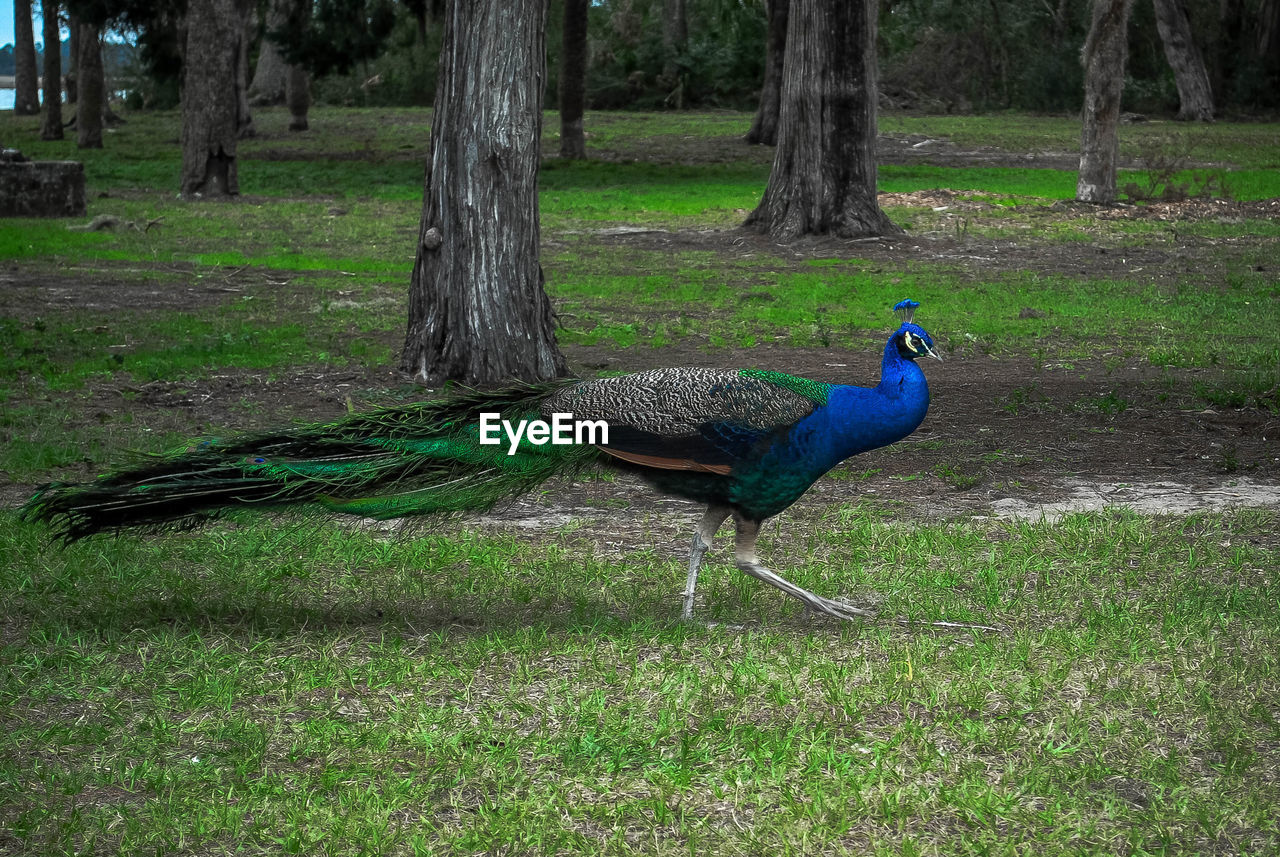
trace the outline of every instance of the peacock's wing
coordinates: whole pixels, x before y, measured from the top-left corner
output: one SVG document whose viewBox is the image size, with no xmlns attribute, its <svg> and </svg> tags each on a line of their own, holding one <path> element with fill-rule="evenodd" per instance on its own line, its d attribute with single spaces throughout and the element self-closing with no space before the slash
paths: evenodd
<svg viewBox="0 0 1280 857">
<path fill-rule="evenodd" d="M 600 444 L 602 450 L 621 459 L 656 468 L 728 473 L 736 463 L 750 458 L 754 452 L 826 403 L 829 385 L 774 372 L 692 368 L 674 368 L 586 381 L 560 390 L 542 404 L 544 418 L 556 412 L 571 413 L 576 420 L 603 420 L 609 424 L 608 442 Z"/>
</svg>

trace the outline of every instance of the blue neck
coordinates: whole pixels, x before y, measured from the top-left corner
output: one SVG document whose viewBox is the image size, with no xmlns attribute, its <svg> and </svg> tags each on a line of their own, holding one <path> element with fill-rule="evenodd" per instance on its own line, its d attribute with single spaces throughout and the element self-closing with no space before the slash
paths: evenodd
<svg viewBox="0 0 1280 857">
<path fill-rule="evenodd" d="M 929 403 L 929 393 L 924 374 L 914 361 L 901 357 L 895 344 L 891 341 L 886 347 L 879 384 L 875 387 L 839 386 L 833 388 L 827 407 L 814 414 L 815 421 L 824 425 L 823 464 L 828 467 L 851 455 L 893 443 L 911 434 L 924 419 Z"/>
<path fill-rule="evenodd" d="M 915 361 L 902 357 L 899 351 L 895 338 L 890 339 L 885 345 L 881 371 L 881 379 L 875 391 L 891 399 L 901 398 L 903 396 L 923 398 L 926 406 L 928 401 L 928 389 L 924 374 Z"/>
</svg>

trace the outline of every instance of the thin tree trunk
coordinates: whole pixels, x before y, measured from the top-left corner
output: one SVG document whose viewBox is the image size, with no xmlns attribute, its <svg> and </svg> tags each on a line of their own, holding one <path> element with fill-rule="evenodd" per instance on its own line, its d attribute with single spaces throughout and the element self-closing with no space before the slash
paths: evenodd
<svg viewBox="0 0 1280 857">
<path fill-rule="evenodd" d="M 445 19 L 418 246 L 410 287 L 410 309 L 402 368 L 420 382 L 434 387 L 450 379 L 477 386 L 511 380 L 543 380 L 567 374 L 566 362 L 555 345 L 551 304 L 545 292 L 539 258 L 538 179 L 543 91 L 545 87 L 545 0 L 473 0 L 449 4 Z"/>
<path fill-rule="evenodd" d="M 241 25 L 240 37 L 237 44 L 236 75 L 235 79 L 237 100 L 237 132 L 240 139 L 253 138 L 256 132 L 249 103 L 248 91 L 249 85 L 249 48 L 253 26 L 251 22 L 253 16 L 246 14 Z"/>
<path fill-rule="evenodd" d="M 779 110 L 790 0 L 768 0 L 768 30 L 766 42 L 766 61 L 759 105 L 751 127 L 744 139 L 749 144 L 776 145 L 777 141 Z"/>
<path fill-rule="evenodd" d="M 1180 103 L 1177 120 L 1212 122 L 1214 111 L 1212 90 L 1202 54 L 1194 38 L 1182 0 L 1154 0 L 1157 26 L 1167 59 L 1174 72 Z"/>
<path fill-rule="evenodd" d="M 44 54 L 44 96 L 41 140 L 63 140 L 61 49 L 61 39 L 58 18 L 59 5 L 58 0 L 43 0 L 42 6 Z"/>
<path fill-rule="evenodd" d="M 271 0 L 266 15 L 266 34 L 261 42 L 258 60 L 252 82 L 248 90 L 249 104 L 253 106 L 270 106 L 285 103 L 288 68 L 270 34 L 285 28 L 288 19 L 287 8 L 294 0 Z"/>
<path fill-rule="evenodd" d="M 1115 201 L 1119 145 L 1118 140 L 1118 126 L 1127 50 L 1127 22 L 1132 0 L 1094 0 L 1091 27 L 1082 54 L 1082 60 L 1085 67 L 1085 92 L 1080 165 L 1076 200 L 1109 205 Z"/>
<path fill-rule="evenodd" d="M 663 58 L 662 85 L 672 87 L 673 91 L 667 100 L 677 109 L 683 109 L 683 82 L 681 78 L 680 59 L 686 51 L 688 38 L 687 7 L 687 0 L 663 0 L 663 15 L 662 34 Z"/>
<path fill-rule="evenodd" d="M 68 104 L 78 104 L 80 25 L 78 17 L 73 14 L 69 14 L 68 19 L 69 40 L 68 61 L 69 67 L 65 79 L 67 98 Z"/>
<path fill-rule="evenodd" d="M 587 60 L 587 40 L 589 0 L 565 0 L 563 25 L 563 40 L 559 81 L 559 101 L 561 128 L 559 157 L 573 159 L 586 159 L 583 121 L 585 102 L 585 80 Z"/>
<path fill-rule="evenodd" d="M 96 25 L 82 23 L 80 27 L 79 84 L 79 97 L 76 116 L 77 146 L 82 149 L 103 147 L 103 128 L 106 96 L 100 30 Z"/>
<path fill-rule="evenodd" d="M 188 9 L 182 97 L 182 152 L 181 193 L 188 197 L 218 197 L 238 194 L 237 145 L 240 125 L 237 68 L 240 58 L 240 41 L 243 37 L 243 5 L 235 0 L 191 0 Z"/>
<path fill-rule="evenodd" d="M 287 66 L 287 77 L 286 97 L 290 115 L 288 130 L 298 132 L 305 131 L 309 128 L 308 118 L 309 108 L 311 104 L 310 83 L 309 76 L 304 68 L 298 65 Z"/>
<path fill-rule="evenodd" d="M 876 0 L 792 0 L 783 71 L 777 149 L 763 200 L 743 225 L 786 242 L 809 234 L 854 238 L 901 232 L 877 206 L 875 153 L 877 96 L 875 40 Z"/>
<path fill-rule="evenodd" d="M 35 51 L 31 0 L 14 0 L 14 15 L 15 37 L 14 51 L 15 73 L 15 99 L 13 111 L 15 115 L 37 115 L 40 109 L 38 73 Z"/>
<path fill-rule="evenodd" d="M 1280 0 L 1263 0 L 1258 16 L 1258 25 L 1255 50 L 1258 57 L 1265 61 L 1269 59 L 1272 66 L 1280 64 Z"/>
</svg>

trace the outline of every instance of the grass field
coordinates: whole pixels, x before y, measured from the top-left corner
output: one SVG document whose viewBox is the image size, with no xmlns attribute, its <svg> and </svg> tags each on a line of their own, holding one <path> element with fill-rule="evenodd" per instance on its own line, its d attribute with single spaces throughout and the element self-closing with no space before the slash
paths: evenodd
<svg viewBox="0 0 1280 857">
<path fill-rule="evenodd" d="M 803 588 L 880 607 L 887 617 L 997 624 L 998 633 L 820 620 L 730 567 L 723 533 L 702 580 L 695 623 L 677 619 L 693 508 L 655 500 L 633 483 L 605 475 L 547 487 L 507 514 L 415 528 L 306 515 L 234 516 L 193 532 L 97 539 L 61 548 L 12 511 L 41 481 L 92 478 L 128 455 L 184 447 L 191 438 L 336 416 L 351 406 L 420 396 L 394 373 L 420 206 L 428 118 L 418 111 L 315 111 L 309 134 L 288 135 L 282 111 L 259 112 L 260 137 L 243 143 L 240 201 L 194 204 L 177 200 L 176 114 L 131 114 L 97 153 L 36 141 L 39 120 L 0 115 L 0 139 L 34 157 L 84 157 L 92 216 L 108 214 L 152 228 L 70 232 L 71 221 L 0 220 L 0 598 L 0 854 L 1276 854 L 1280 838 L 1280 512 L 1265 503 L 1180 515 L 1110 508 L 1051 517 L 998 517 L 989 501 L 1008 496 L 1048 502 L 1068 479 L 1177 480 L 1257 491 L 1280 482 L 1280 285 L 1277 280 L 1280 125 L 1217 123 L 1188 135 L 1166 121 L 1124 127 L 1124 153 L 1138 163 L 1160 149 L 1192 153 L 1185 181 L 1222 180 L 1236 199 L 1096 210 L 1067 205 L 1075 174 L 1053 160 L 1076 146 L 1074 123 L 1055 117 L 882 117 L 882 132 L 900 141 L 944 140 L 947 157 L 881 166 L 884 205 L 910 235 L 891 246 L 827 243 L 780 249 L 732 231 L 764 190 L 771 152 L 737 144 L 751 117 L 736 113 L 588 115 L 590 163 L 546 161 L 542 175 L 543 265 L 573 368 L 588 374 L 686 362 L 842 373 L 874 366 L 894 300 L 912 296 L 949 362 L 937 370 L 935 431 L 849 463 L 764 531 L 762 557 Z"/>
</svg>

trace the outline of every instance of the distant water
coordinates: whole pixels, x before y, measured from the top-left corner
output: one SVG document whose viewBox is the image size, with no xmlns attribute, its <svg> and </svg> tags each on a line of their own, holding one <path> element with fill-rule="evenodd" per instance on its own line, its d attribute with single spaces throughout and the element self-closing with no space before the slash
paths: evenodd
<svg viewBox="0 0 1280 857">
<path fill-rule="evenodd" d="M 0 111 L 12 111 L 16 100 L 16 92 L 14 88 L 0 87 Z M 66 104 L 66 94 L 64 89 L 63 96 L 63 103 Z M 123 94 L 113 94 L 113 97 L 123 97 Z M 43 92 L 41 92 L 41 98 L 43 98 Z"/>
</svg>

